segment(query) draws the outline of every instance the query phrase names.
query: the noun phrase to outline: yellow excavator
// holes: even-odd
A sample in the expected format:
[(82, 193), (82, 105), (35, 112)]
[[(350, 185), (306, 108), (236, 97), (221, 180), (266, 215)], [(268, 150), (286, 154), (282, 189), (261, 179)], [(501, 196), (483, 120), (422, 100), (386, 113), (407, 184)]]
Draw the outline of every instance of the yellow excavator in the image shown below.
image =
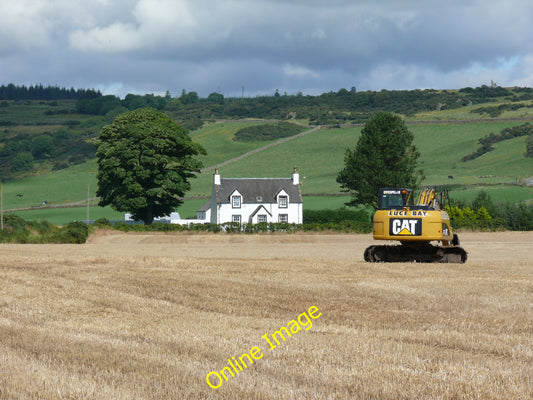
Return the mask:
[[(401, 245), (374, 245), (367, 248), (364, 254), (365, 262), (406, 262), (463, 263), (467, 260), (467, 252), (459, 246), (459, 237), (452, 232), (449, 215), (444, 210), (444, 202), (449, 201), (447, 189), (437, 194), (435, 187), (424, 187), (420, 192), (416, 205), (413, 200), (413, 190), (402, 188), (385, 188), (379, 190), (378, 209), (373, 216), (373, 237), (377, 240), (389, 240), (399, 241)], [(441, 245), (432, 245), (431, 241), (438, 241)]]

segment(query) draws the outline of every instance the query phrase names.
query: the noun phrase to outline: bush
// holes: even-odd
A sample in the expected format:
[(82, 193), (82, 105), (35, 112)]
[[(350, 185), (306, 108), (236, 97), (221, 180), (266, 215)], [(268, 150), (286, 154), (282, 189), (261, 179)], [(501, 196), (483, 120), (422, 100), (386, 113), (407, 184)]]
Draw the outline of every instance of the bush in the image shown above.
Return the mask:
[(268, 124), (251, 126), (241, 129), (235, 133), (233, 140), (236, 141), (248, 142), (253, 141), (263, 141), (274, 140), (295, 135), (303, 131), (304, 128), (297, 125), (285, 122), (275, 124)]
[(506, 204), (503, 213), (504, 218), (506, 227), (511, 230), (522, 231), (529, 231), (533, 230), (533, 205), (527, 205), (523, 202), (517, 204)]
[(54, 233), (58, 231), (58, 227), (55, 225), (47, 221), (35, 222), (37, 221), (28, 221), (30, 222), (26, 222), (26, 225), (37, 232), (40, 235), (46, 236)]
[(481, 190), (476, 196), (476, 197), (471, 203), (471, 208), (478, 210), (482, 208), (486, 209), (487, 212), (492, 216), (496, 216), (498, 213), (497, 209), (497, 205), (493, 202), (489, 194), (485, 190)]
[(55, 241), (54, 235), (58, 230), (57, 226), (46, 221), (37, 222), (33, 221), (28, 222), (16, 215), (8, 214), (4, 216), (4, 229), (0, 231), (0, 242), (29, 243), (50, 243)]
[(75, 221), (68, 224), (57, 232), (55, 236), (55, 241), (59, 243), (65, 243), (82, 244), (86, 242), (88, 235), (88, 226), (84, 223), (79, 221)]
[(526, 140), (526, 151), (525, 156), (528, 157), (533, 157), (533, 134), (529, 134)]
[(53, 146), (53, 139), (51, 135), (47, 134), (43, 134), (35, 137), (32, 141), (32, 147), (31, 151), (33, 158), (40, 159), (45, 157), (50, 154)]
[(23, 152), (18, 154), (14, 157), (14, 158), (12, 162), (11, 168), (13, 172), (17, 172), (26, 171), (32, 169), (33, 165), (34, 159), (31, 153), (27, 152)]
[(495, 203), (487, 193), (482, 190), (470, 204), (463, 203), (452, 207), (446, 206), (445, 209), (449, 214), (453, 228), (461, 228), (491, 230), (505, 230), (526, 231), (533, 230), (533, 205), (528, 205), (523, 202), (517, 204), (513, 203)]
[(54, 164), (52, 168), (52, 171), (56, 171), (68, 168), (69, 166), (70, 165), (66, 162), (58, 162)]
[(112, 227), (112, 225), (108, 219), (106, 218), (99, 218), (94, 222), (92, 226), (96, 228), (108, 228)]

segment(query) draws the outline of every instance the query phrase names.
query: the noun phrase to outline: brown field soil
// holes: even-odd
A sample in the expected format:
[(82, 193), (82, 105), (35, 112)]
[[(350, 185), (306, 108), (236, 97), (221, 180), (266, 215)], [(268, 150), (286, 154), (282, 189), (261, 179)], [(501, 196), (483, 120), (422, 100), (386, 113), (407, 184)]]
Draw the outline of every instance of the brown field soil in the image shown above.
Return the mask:
[[(142, 234), (99, 231), (84, 245), (0, 245), (0, 399), (528, 399), (533, 398), (533, 232), (461, 233), (462, 246), (470, 253), (466, 264), (365, 264), (362, 253), (373, 242), (370, 235), (314, 234), (281, 235), (169, 234)], [(207, 385), (206, 374), (229, 367), (232, 356), (249, 364), (232, 377), (226, 368), (227, 379), (216, 390)], [(255, 347), (261, 350), (253, 364), (243, 355)], [(299, 316), (315, 305), (317, 320)], [(272, 336), (276, 330), (284, 334), (285, 341), (278, 335), (279, 346)], [(210, 375), (213, 386), (220, 384), (216, 374)], [(280, 327), (293, 329), (290, 338)], [(265, 334), (276, 347), (272, 349), (264, 338)]]

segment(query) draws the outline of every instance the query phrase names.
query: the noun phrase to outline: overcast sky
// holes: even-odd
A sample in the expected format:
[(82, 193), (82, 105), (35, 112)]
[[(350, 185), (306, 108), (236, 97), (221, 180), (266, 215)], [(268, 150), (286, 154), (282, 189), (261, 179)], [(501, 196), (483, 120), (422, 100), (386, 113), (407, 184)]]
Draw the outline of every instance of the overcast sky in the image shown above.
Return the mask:
[(533, 86), (533, 0), (350, 0), (0, 0), (0, 83), (57, 85), (67, 87), (100, 89), (104, 94), (164, 94), (168, 89), (173, 96), (179, 96), (182, 90), (198, 92), (202, 98), (214, 91), (227, 96), (241, 96), (243, 86), (245, 96), (279, 93), (318, 94), (355, 86), (359, 90), (446, 88), (474, 87), (495, 82), (501, 86)]

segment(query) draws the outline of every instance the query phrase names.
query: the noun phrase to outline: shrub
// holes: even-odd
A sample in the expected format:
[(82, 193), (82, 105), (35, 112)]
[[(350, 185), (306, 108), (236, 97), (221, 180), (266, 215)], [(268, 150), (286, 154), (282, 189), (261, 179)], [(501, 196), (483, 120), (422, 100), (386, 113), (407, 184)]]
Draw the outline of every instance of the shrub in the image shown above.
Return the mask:
[(69, 166), (70, 165), (66, 162), (58, 162), (54, 164), (52, 168), (52, 171), (56, 171), (68, 168)]
[(11, 168), (13, 172), (18, 172), (30, 170), (33, 166), (34, 159), (31, 153), (27, 152), (24, 152), (17, 154), (14, 158), (12, 162)]
[(86, 242), (88, 235), (88, 226), (84, 223), (79, 221), (71, 222), (57, 232), (55, 236), (55, 241), (59, 243), (65, 243), (82, 244)]
[(526, 140), (526, 151), (525, 156), (528, 157), (533, 157), (533, 134), (529, 134)]
[(506, 204), (503, 213), (504, 218), (506, 227), (511, 230), (522, 231), (528, 231), (533, 230), (533, 205), (527, 205), (523, 202), (517, 204)]
[(241, 129), (235, 133), (233, 140), (245, 142), (254, 141), (265, 141), (278, 139), (295, 135), (303, 131), (303, 128), (297, 125), (285, 122), (282, 122), (277, 124), (268, 124), (251, 126)]
[(105, 228), (112, 227), (112, 225), (108, 219), (106, 218), (100, 218), (96, 220), (95, 221), (92, 226), (96, 228)]

